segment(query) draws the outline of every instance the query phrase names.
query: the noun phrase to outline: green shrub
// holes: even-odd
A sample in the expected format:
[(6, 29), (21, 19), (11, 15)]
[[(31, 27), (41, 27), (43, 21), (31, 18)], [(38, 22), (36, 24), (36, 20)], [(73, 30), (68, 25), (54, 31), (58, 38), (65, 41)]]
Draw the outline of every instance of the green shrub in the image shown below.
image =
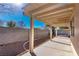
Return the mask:
[(12, 21), (8, 21), (10, 22), (7, 22), (7, 26), (10, 27), (15, 27), (16, 26), (16, 22)]

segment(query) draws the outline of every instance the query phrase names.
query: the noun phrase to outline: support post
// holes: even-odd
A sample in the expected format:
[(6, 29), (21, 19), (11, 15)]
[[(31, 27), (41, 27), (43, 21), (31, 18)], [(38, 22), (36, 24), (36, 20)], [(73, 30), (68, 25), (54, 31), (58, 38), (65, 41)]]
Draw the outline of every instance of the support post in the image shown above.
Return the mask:
[(55, 28), (55, 34), (57, 38), (57, 28)]
[(50, 40), (52, 40), (52, 27), (50, 25)]
[(34, 45), (34, 20), (31, 14), (30, 21), (30, 29), (29, 42), (29, 49), (30, 53), (33, 53)]

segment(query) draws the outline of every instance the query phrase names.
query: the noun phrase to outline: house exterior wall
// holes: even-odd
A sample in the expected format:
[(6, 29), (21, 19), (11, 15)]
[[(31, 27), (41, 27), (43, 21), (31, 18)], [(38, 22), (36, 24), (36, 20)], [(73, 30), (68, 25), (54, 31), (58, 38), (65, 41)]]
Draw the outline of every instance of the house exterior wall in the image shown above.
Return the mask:
[(74, 23), (73, 24), (74, 30), (74, 34), (75, 35), (71, 36), (71, 40), (73, 48), (74, 53), (75, 55), (79, 55), (79, 4), (75, 4), (75, 5), (74, 18)]

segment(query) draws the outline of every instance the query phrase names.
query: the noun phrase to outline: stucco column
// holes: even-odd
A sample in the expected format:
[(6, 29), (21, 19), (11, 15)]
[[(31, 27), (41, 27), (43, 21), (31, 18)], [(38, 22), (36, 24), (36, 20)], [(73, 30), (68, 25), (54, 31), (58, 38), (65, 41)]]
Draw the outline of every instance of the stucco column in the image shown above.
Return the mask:
[(48, 28), (50, 29), (50, 40), (52, 40), (52, 27)]
[(34, 20), (31, 14), (30, 21), (30, 29), (29, 42), (29, 49), (32, 54), (34, 47)]
[(57, 37), (57, 26), (55, 29), (55, 34)]

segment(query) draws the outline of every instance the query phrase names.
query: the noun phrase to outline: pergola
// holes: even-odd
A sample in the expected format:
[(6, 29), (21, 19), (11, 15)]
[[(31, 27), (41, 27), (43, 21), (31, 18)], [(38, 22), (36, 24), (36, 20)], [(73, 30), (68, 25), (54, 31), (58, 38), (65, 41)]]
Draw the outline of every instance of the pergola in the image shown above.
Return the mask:
[(52, 39), (52, 31), (51, 27), (53, 26), (57, 27), (58, 26), (66, 26), (70, 27), (70, 21), (72, 20), (74, 12), (73, 13), (74, 9), (74, 6), (76, 5), (72, 4), (69, 4), (57, 3), (58, 4), (54, 3), (49, 3), (51, 4), (47, 3), (29, 3), (24, 9), (24, 14), (28, 16), (30, 16), (31, 21), (30, 22), (30, 35), (29, 39), (30, 37), (29, 42), (29, 49), (31, 53), (33, 52), (34, 44), (34, 19), (36, 19), (42, 21), (48, 25), (50, 26), (50, 39)]

